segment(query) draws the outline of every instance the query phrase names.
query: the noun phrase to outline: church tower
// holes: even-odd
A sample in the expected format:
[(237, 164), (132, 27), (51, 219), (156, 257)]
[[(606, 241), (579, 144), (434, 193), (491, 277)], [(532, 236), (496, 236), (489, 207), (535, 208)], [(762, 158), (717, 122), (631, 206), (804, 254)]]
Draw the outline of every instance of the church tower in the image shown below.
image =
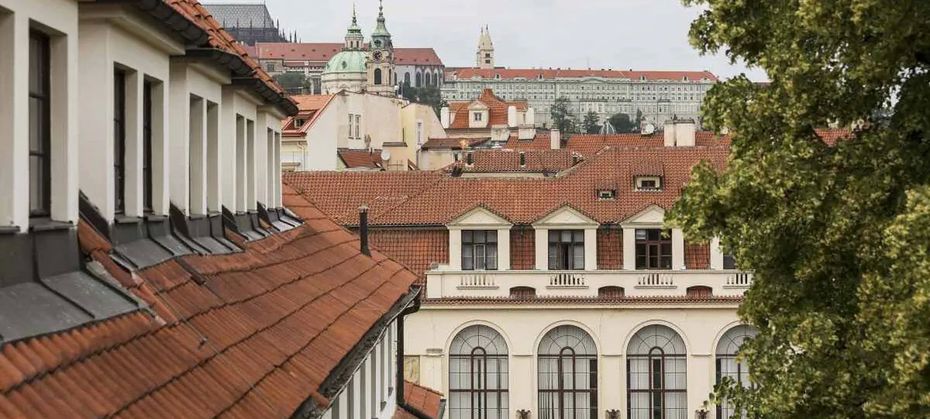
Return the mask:
[(481, 28), (481, 32), (476, 57), (476, 67), (482, 69), (492, 69), (495, 67), (494, 62), (494, 47), (489, 32), (487, 24), (485, 27)]
[(368, 91), (377, 94), (385, 96), (394, 96), (396, 93), (395, 89), (396, 81), (394, 50), (391, 35), (386, 28), (382, 2), (379, 6), (379, 13), (376, 27), (371, 36), (370, 50), (369, 83)]
[(364, 37), (360, 28), (357, 23), (357, 17), (355, 7), (353, 4), (352, 22), (345, 37), (345, 44), (343, 50), (346, 51), (359, 51), (363, 49)]

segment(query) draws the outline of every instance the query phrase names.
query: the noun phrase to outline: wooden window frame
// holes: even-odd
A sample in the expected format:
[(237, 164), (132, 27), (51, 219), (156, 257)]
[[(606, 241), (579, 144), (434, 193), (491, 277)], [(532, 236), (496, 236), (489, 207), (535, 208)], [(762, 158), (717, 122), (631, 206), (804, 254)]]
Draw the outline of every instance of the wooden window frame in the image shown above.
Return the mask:
[[(569, 230), (548, 230), (548, 270), (584, 270), (586, 261), (585, 258), (585, 249), (584, 230), (573, 229)], [(571, 237), (566, 242), (565, 233), (569, 233)], [(579, 257), (581, 262), (580, 266), (576, 266), (576, 262)], [(576, 253), (580, 251), (580, 255)]]
[[(42, 218), (51, 216), (51, 99), (51, 41), (49, 36), (37, 30), (29, 30), (29, 55), (30, 77), (28, 89), (30, 106), (29, 125), (29, 218)], [(33, 115), (33, 110), (37, 111), (38, 115)], [(32, 103), (37, 103), (34, 110)]]
[(115, 214), (124, 214), (126, 207), (125, 180), (126, 182), (126, 163), (125, 159), (126, 147), (126, 72), (118, 69), (114, 70), (114, 117), (113, 121), (114, 133), (114, 143), (113, 147), (114, 157), (114, 210)]
[[(673, 248), (671, 234), (670, 230), (654, 228), (655, 229), (636, 229), (635, 233), (635, 266), (637, 270), (667, 270), (672, 269), (672, 257)], [(645, 232), (646, 237), (643, 239), (639, 238), (641, 230)], [(658, 236), (652, 237), (654, 232), (658, 232)]]
[[(477, 270), (497, 270), (499, 265), (499, 247), (498, 234), (497, 230), (462, 230), (461, 258), (462, 270), (470, 271)], [(465, 262), (470, 259), (470, 264)]]

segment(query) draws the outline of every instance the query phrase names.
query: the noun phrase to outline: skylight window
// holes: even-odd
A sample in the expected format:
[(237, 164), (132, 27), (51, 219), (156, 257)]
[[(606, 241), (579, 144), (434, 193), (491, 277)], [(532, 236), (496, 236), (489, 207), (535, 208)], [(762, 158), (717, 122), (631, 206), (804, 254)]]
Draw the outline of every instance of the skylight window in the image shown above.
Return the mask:
[(662, 191), (662, 186), (661, 177), (655, 176), (638, 176), (636, 180), (635, 186), (637, 191)]
[(610, 189), (600, 189), (602, 190), (598, 190), (598, 199), (601, 200), (612, 200), (616, 199), (616, 190)]

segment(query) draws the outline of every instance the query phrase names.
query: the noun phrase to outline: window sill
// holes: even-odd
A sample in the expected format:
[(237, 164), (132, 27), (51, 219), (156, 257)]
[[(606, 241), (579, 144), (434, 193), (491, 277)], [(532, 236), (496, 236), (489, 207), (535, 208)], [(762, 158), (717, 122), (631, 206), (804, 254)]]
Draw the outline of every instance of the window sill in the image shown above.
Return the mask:
[(34, 218), (30, 220), (30, 231), (37, 232), (68, 230), (74, 227), (73, 223), (67, 222), (55, 221), (49, 218)]
[(15, 225), (10, 225), (12, 226), (0, 226), (0, 235), (11, 235), (19, 233), (21, 231), (20, 227)]
[(144, 220), (140, 217), (128, 216), (123, 215), (119, 215), (114, 218), (114, 222), (117, 224), (137, 224), (142, 222)]

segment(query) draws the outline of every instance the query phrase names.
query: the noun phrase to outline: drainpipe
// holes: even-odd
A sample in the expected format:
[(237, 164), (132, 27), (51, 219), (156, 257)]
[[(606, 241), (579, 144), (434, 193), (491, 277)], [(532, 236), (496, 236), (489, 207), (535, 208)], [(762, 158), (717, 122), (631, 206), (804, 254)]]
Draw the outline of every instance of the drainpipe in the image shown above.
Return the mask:
[(367, 256), (370, 256), (370, 251), (368, 243), (368, 207), (364, 205), (359, 208), (359, 224), (360, 246), (360, 252)]

